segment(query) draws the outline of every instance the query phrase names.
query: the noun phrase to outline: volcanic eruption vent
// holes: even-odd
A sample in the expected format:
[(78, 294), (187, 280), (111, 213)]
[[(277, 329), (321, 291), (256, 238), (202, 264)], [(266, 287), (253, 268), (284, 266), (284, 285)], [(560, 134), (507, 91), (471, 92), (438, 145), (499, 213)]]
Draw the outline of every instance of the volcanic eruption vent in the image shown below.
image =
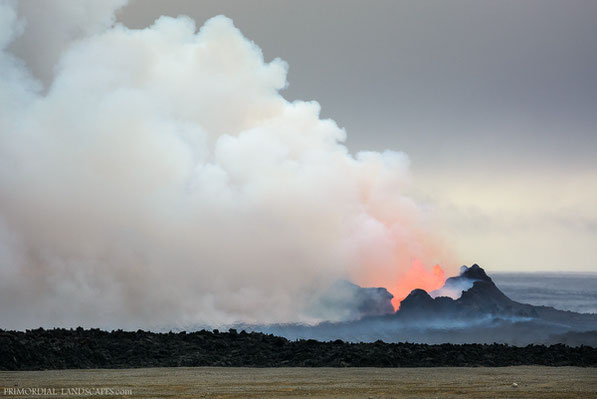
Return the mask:
[[(363, 285), (388, 287), (397, 298), (404, 294), (391, 288), (406, 274), (413, 257), (431, 265), (445, 256), (433, 235), (426, 211), (406, 195), (409, 187), (408, 159), (404, 153), (391, 151), (350, 153), (343, 143), (347, 134), (333, 121), (319, 119), (320, 105), (313, 101), (287, 101), (278, 92), (286, 87), (287, 64), (279, 59), (265, 62), (261, 50), (222, 15), (211, 19), (197, 31), (193, 19), (161, 17), (150, 27), (136, 31), (114, 23), (113, 10), (123, 2), (1, 2), (0, 7), (0, 301), (1, 327), (19, 328), (54, 325), (134, 328), (242, 322), (316, 321), (306, 306), (308, 299), (341, 278)], [(52, 54), (41, 58), (40, 49)]]

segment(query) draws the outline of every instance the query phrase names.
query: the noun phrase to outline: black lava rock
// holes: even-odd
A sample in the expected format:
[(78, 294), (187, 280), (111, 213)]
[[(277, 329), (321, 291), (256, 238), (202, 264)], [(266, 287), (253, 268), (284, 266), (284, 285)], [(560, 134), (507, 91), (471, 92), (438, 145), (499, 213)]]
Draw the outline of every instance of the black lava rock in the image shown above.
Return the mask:
[(299, 366), (316, 367), (392, 367), (485, 366), (536, 365), (597, 367), (597, 349), (589, 346), (572, 347), (560, 344), (551, 346), (535, 345), (520, 347), (501, 344), (445, 344), (437, 345), (375, 342), (371, 343), (350, 343), (339, 340), (328, 342), (309, 340), (290, 341), (284, 338), (256, 332), (235, 331), (219, 332), (200, 331), (180, 333), (154, 333), (140, 330), (135, 332), (118, 330), (110, 332), (93, 329), (58, 329), (46, 330), (40, 329), (24, 331), (0, 331), (0, 370), (22, 370), (155, 367), (198, 366), (291, 367)]

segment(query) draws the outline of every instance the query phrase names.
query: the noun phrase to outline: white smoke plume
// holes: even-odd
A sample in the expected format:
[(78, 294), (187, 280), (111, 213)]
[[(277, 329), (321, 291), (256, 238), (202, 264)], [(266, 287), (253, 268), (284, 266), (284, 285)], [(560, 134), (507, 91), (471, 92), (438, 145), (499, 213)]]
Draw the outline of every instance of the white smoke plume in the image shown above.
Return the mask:
[(408, 158), (394, 151), (349, 153), (343, 144), (346, 133), (331, 120), (320, 120), (317, 102), (287, 101), (278, 93), (286, 86), (287, 63), (277, 59), (265, 63), (261, 50), (221, 15), (209, 20), (198, 31), (192, 19), (161, 17), (147, 29), (135, 30), (114, 23), (113, 11), (124, 2), (59, 1), (27, 3), (0, 1), (0, 328), (83, 325), (110, 328), (163, 328), (201, 324), (307, 322), (317, 321), (307, 310), (319, 293), (341, 278), (365, 285), (387, 286), (400, 278), (415, 257), (430, 266), (445, 256), (432, 237), (426, 211), (406, 195), (409, 185)]

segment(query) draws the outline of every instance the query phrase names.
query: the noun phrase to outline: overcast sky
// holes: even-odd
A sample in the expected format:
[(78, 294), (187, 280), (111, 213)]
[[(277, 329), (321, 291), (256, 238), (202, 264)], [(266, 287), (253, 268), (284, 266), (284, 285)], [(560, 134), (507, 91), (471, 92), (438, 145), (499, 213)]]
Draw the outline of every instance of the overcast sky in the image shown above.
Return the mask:
[(426, 1), (422, 2), (390, 1), (230, 1), (133, 1), (118, 13), (119, 21), (132, 28), (145, 28), (161, 15), (190, 15), (200, 27), (205, 20), (221, 13), (231, 18), (244, 34), (262, 48), (266, 61), (279, 57), (289, 63), (289, 87), (282, 92), (287, 99), (317, 100), (322, 106), (322, 115), (333, 119), (348, 132), (347, 146), (353, 151), (390, 149), (404, 151), (410, 157), (413, 180), (413, 194), (429, 204), (437, 218), (439, 231), (459, 254), (463, 263), (479, 262), (495, 270), (564, 270), (597, 271), (597, 53), (597, 2), (587, 1)]
[(597, 23), (597, 2), (506, 1), (494, 2), (464, 1), (426, 1), (422, 2), (378, 1), (371, 2), (336, 0), (296, 2), (286, 1), (175, 1), (136, 1), (120, 13), (120, 19), (128, 26), (145, 27), (158, 16), (188, 14), (200, 23), (213, 15), (224, 14), (232, 18), (243, 33), (263, 49), (266, 59), (280, 57), (290, 64), (289, 86), (285, 94), (288, 99), (314, 99), (322, 104), (324, 114), (349, 129), (349, 145), (354, 149), (399, 147), (409, 153), (417, 165), (419, 157), (453, 165), (455, 157), (503, 163), (510, 163), (512, 155), (529, 165), (590, 165), (597, 154)]
[(278, 56), (289, 63), (289, 86), (283, 93), (287, 99), (317, 100), (322, 106), (322, 116), (332, 118), (349, 133), (347, 143), (351, 151), (392, 149), (407, 152), (412, 164), (413, 193), (434, 207), (442, 233), (466, 263), (476, 262), (500, 270), (574, 270), (597, 271), (597, 68), (597, 1), (369, 1), (337, 0), (315, 1), (230, 1), (146, 0), (134, 1), (118, 13), (120, 21), (130, 27), (148, 27), (159, 15), (190, 15), (200, 25), (207, 19), (220, 13), (232, 18), (242, 33), (261, 47), (267, 61)]

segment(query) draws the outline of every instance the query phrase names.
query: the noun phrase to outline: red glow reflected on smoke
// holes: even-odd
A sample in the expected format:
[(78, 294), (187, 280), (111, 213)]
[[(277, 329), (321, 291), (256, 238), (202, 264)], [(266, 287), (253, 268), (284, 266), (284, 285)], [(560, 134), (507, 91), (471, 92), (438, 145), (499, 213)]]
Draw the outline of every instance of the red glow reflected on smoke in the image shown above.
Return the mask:
[(419, 288), (429, 292), (442, 287), (446, 280), (444, 271), (438, 264), (429, 270), (425, 268), (421, 261), (415, 259), (412, 264), (410, 269), (406, 273), (402, 275), (394, 285), (389, 288), (389, 290), (394, 296), (392, 303), (395, 309), (398, 310), (401, 301), (413, 290)]

